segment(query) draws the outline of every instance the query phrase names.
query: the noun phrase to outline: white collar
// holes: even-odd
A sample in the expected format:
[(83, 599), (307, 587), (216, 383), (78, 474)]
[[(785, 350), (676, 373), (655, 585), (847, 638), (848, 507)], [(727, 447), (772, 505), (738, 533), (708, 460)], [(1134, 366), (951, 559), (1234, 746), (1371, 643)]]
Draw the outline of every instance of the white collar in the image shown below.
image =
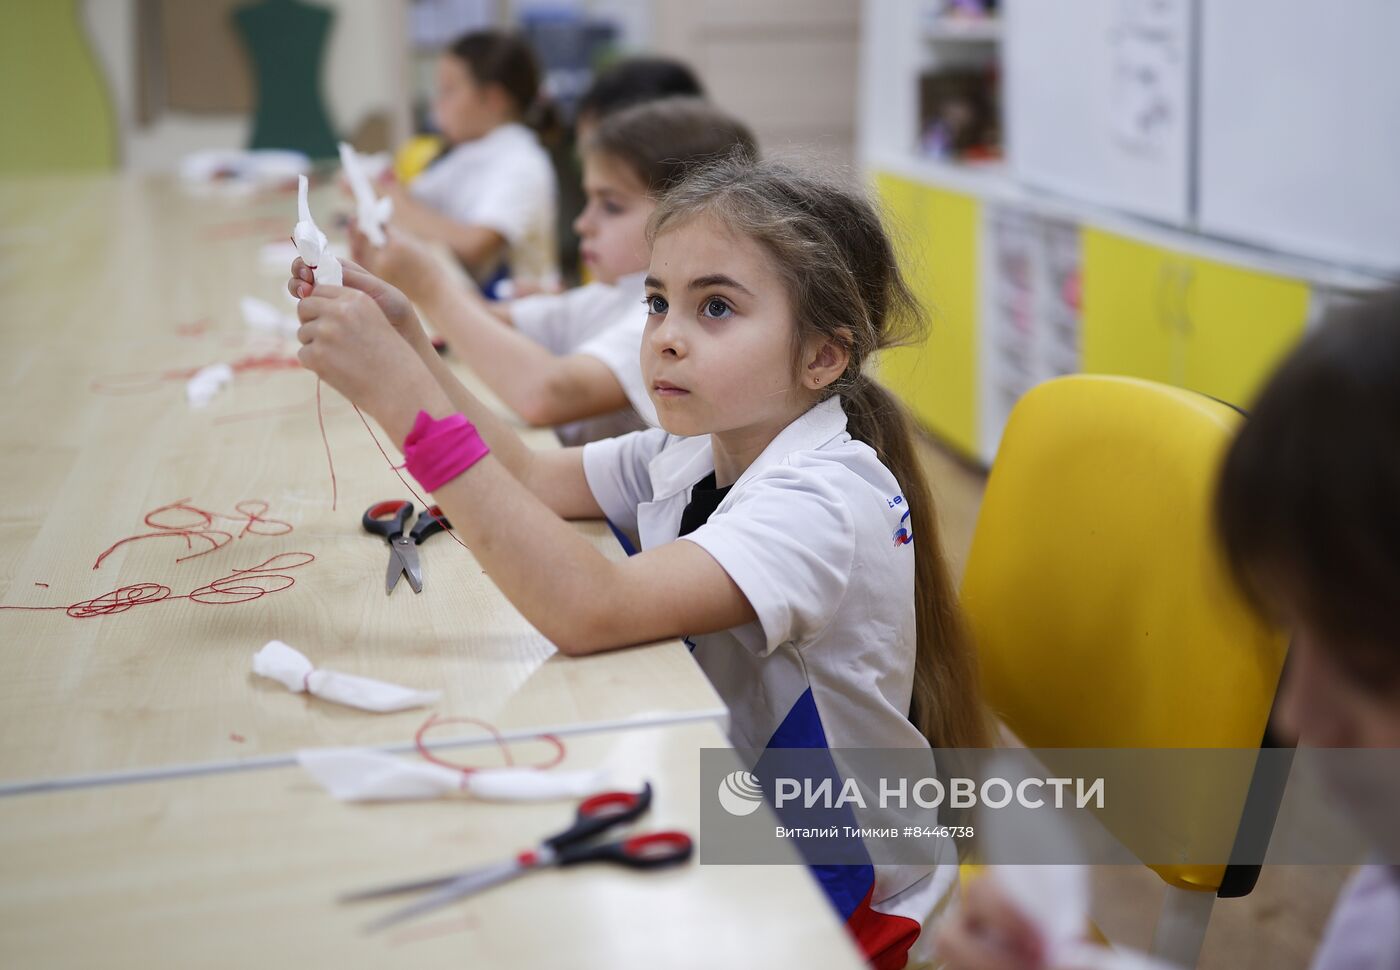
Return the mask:
[[(839, 395), (833, 395), (812, 407), (787, 425), (744, 471), (734, 485), (738, 488), (765, 470), (781, 464), (791, 453), (814, 450), (846, 432), (847, 420)], [(714, 470), (713, 454), (710, 434), (678, 439), (677, 443), (664, 448), (652, 459), (649, 468), (653, 489), (653, 501), (660, 501), (671, 497), (689, 488)]]

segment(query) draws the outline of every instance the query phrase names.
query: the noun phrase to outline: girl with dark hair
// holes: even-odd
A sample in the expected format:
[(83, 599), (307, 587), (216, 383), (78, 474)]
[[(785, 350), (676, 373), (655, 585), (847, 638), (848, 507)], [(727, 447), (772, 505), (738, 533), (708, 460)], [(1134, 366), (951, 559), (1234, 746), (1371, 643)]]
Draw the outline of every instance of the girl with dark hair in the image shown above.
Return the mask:
[(407, 188), (395, 185), (386, 190), (395, 202), (392, 225), (448, 246), (464, 266), (479, 280), (486, 280), (505, 263), (519, 280), (548, 282), (557, 277), (554, 234), (556, 180), (548, 156), (527, 124), (536, 108), (540, 75), (533, 53), (520, 37), (497, 31), (479, 31), (460, 38), (437, 59), (432, 110), (434, 122), (449, 146), (442, 155)]
[[(750, 753), (789, 749), (979, 747), (990, 742), (975, 662), (940, 545), (931, 492), (916, 456), (911, 421), (902, 406), (869, 375), (878, 350), (916, 337), (922, 320), (874, 207), (849, 187), (772, 163), (731, 160), (701, 167), (663, 197), (653, 214), (640, 366), (661, 427), (568, 449), (536, 453), (433, 358), (406, 298), (383, 282), (347, 268), (347, 288), (315, 287), (299, 303), (301, 361), (375, 418), (404, 450), (408, 469), (439, 504), (502, 592), (563, 653), (575, 656), (681, 636), (729, 708), (731, 739)], [(949, 843), (942, 855), (916, 866), (849, 864), (812, 867), (825, 892), (872, 963), (902, 968), (928, 921), (957, 886), (956, 852)], [(609, 560), (562, 519), (605, 517), (640, 541), (640, 554)]]

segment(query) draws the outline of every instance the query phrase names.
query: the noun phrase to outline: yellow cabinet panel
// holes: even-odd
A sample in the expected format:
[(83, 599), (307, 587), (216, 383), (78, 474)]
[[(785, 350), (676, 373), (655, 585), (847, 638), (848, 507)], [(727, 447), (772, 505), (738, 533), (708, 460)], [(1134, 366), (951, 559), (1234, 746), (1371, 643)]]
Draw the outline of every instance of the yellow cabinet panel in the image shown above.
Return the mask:
[(904, 271), (927, 316), (927, 339), (915, 345), (885, 351), (879, 362), (880, 379), (907, 403), (921, 422), (968, 455), (977, 454), (977, 360), (978, 266), (980, 205), (974, 197), (927, 187), (898, 176), (876, 175), (876, 184), (900, 252)]
[(1086, 227), (1084, 237), (1082, 346), (1084, 371), (1138, 376), (1192, 389), (1245, 408), (1278, 361), (1302, 335), (1308, 312), (1308, 287), (1301, 282), (1178, 253)]
[(1193, 258), (1186, 299), (1189, 343), (1187, 386), (1248, 410), (1266, 378), (1303, 335), (1308, 316), (1309, 288), (1302, 282)]
[(1120, 374), (1180, 385), (1186, 376), (1178, 332), (1172, 323), (1177, 310), (1171, 300), (1179, 272), (1176, 256), (1165, 250), (1087, 227), (1082, 232), (1083, 267), (1082, 272), (1081, 365), (1084, 372)]

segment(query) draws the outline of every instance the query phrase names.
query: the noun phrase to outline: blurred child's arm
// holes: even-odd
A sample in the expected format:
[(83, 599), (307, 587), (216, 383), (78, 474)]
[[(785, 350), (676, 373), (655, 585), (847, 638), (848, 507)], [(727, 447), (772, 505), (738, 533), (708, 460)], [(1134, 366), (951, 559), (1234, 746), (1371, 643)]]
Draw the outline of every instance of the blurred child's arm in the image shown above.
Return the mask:
[(381, 246), (373, 245), (352, 220), (350, 225), (349, 238), (353, 259), (368, 272), (400, 290), (411, 301), (421, 304), (440, 288), (445, 293), (451, 293), (453, 298), (485, 310), (497, 319), (507, 323), (511, 322), (509, 305), (485, 299), (470, 280), (464, 280), (445, 265), (430, 247), (410, 232), (385, 226), (385, 243)]
[(610, 368), (596, 357), (577, 354), (558, 356), (525, 334), (512, 328), (501, 327), (483, 305), (460, 299), (447, 281), (439, 277), (434, 287), (416, 302), (453, 348), (493, 390), (524, 420), (534, 426), (550, 426), (616, 411), (630, 406), (626, 393)]
[(509, 245), (502, 233), (484, 226), (463, 223), (434, 209), (415, 198), (407, 190), (398, 189), (391, 193), (394, 201), (392, 224), (426, 239), (434, 240), (446, 244), (473, 275), (479, 276), (493, 267)]

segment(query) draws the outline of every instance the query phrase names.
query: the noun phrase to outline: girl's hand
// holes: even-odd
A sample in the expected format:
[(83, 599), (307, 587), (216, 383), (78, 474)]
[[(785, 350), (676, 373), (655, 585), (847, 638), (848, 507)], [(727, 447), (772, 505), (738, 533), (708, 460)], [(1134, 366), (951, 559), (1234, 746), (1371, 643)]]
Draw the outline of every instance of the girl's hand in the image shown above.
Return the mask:
[(383, 247), (374, 247), (352, 219), (350, 227), (351, 250), (355, 260), (369, 272), (398, 288), (413, 302), (422, 303), (438, 281), (440, 270), (430, 250), (418, 238), (407, 232), (388, 226), (384, 227), (386, 241)]
[(447, 412), (440, 389), (418, 354), (395, 331), (375, 300), (359, 289), (322, 285), (300, 301), (297, 312), (302, 325), (296, 335), (303, 346), (297, 354), (300, 361), (357, 406), (369, 412), (399, 444), (406, 436), (419, 409)]
[[(345, 286), (359, 291), (370, 297), (399, 334), (412, 345), (428, 341), (416, 312), (406, 296), (396, 288), (366, 270), (360, 265), (349, 260), (341, 260)], [(297, 256), (292, 265), (288, 291), (300, 301), (314, 292), (314, 277), (311, 269)]]
[(938, 955), (945, 963), (946, 970), (1043, 970), (1047, 967), (1043, 942), (1038, 931), (1002, 891), (993, 878), (983, 875), (974, 879), (965, 888), (960, 906), (944, 924), (938, 935)]

